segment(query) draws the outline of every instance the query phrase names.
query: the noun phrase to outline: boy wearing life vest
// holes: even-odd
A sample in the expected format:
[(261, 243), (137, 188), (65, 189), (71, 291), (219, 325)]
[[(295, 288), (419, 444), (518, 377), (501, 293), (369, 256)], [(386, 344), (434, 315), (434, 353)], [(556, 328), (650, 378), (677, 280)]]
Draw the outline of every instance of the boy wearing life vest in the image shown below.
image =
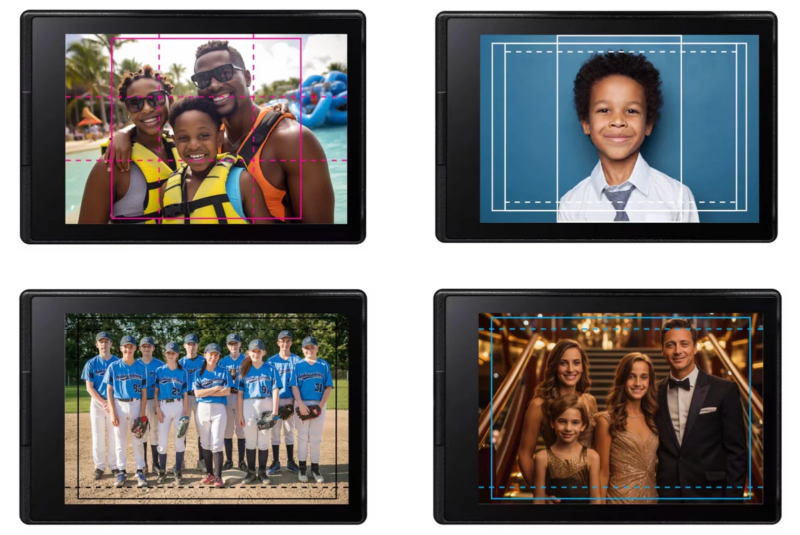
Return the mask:
[(217, 154), (224, 134), (219, 130), (222, 122), (213, 102), (207, 99), (184, 99), (172, 108), (169, 122), (173, 126), (175, 142), (182, 164), (160, 187), (163, 201), (163, 224), (267, 224), (275, 222), (266, 206), (261, 189), (255, 187), (254, 179), (246, 169), (244, 159), (228, 153)]

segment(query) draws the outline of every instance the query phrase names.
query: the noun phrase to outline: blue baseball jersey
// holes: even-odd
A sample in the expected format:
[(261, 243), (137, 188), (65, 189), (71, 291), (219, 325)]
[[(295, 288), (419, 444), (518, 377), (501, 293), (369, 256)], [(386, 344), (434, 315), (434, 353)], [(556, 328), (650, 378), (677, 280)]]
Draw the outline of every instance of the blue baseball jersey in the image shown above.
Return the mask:
[(189, 381), (188, 388), (188, 392), (194, 392), (194, 387), (195, 375), (200, 369), (205, 360), (203, 356), (198, 356), (194, 359), (190, 359), (187, 357), (183, 357), (178, 361), (187, 373)]
[(156, 372), (159, 368), (165, 365), (163, 361), (162, 361), (153, 357), (149, 364), (146, 364), (143, 359), (139, 359), (146, 368), (147, 370), (147, 385), (148, 383), (147, 398), (150, 399), (154, 399), (155, 378)]
[(307, 360), (303, 360), (295, 366), (295, 374), (298, 387), (303, 400), (312, 401), (317, 401), (321, 400), (324, 392), (327, 387), (333, 387), (332, 373), (329, 365), (326, 360), (318, 359), (315, 363), (311, 364)]
[[(195, 374), (194, 385), (193, 383), (194, 390), (211, 388), (216, 386), (220, 386), (224, 388), (233, 386), (233, 380), (227, 370), (217, 365), (213, 371), (206, 370), (201, 373), (199, 371)], [(207, 396), (197, 398), (197, 403), (220, 403), (227, 406), (227, 396)]]
[(238, 377), (241, 366), (245, 359), (245, 355), (240, 353), (239, 358), (235, 360), (230, 354), (222, 359), (220, 361), (217, 366), (227, 369), (233, 381), (233, 389), (238, 388)]
[(243, 392), (244, 399), (263, 397), (272, 397), (272, 393), (273, 389), (281, 387), (281, 379), (276, 368), (268, 362), (263, 362), (259, 369), (252, 365), (245, 376), (238, 379), (238, 389)]
[(188, 389), (189, 378), (186, 370), (179, 368), (172, 370), (166, 364), (155, 372), (155, 384), (153, 388), (158, 387), (158, 400), (173, 399), (181, 399)]
[(105, 399), (107, 399), (106, 387), (102, 384), (108, 368), (111, 364), (120, 359), (113, 355), (107, 360), (104, 359), (99, 355), (89, 359), (85, 365), (80, 379), (92, 382), (94, 389)]
[(285, 360), (278, 354), (271, 357), (266, 361), (275, 367), (281, 378), (282, 386), (280, 392), (280, 398), (284, 399), (289, 398), (293, 398), (292, 386), (297, 386), (295, 368), (296, 364), (303, 361), (303, 359), (292, 353), (289, 358)]
[(119, 399), (137, 399), (141, 398), (142, 391), (147, 389), (148, 385), (147, 380), (147, 368), (141, 361), (137, 360), (131, 365), (126, 364), (121, 358), (109, 366), (106, 372), (103, 383), (113, 387), (114, 398)]

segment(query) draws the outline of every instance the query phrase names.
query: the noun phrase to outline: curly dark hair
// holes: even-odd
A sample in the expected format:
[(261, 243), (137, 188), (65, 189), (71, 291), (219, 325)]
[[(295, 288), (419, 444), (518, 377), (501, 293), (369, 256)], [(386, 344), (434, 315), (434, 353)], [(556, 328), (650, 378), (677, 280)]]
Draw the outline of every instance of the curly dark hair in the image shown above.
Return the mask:
[(229, 53), (233, 65), (243, 68), (246, 68), (242, 55), (234, 47), (230, 46), (228, 41), (212, 40), (198, 47), (195, 58), (197, 59), (210, 52), (223, 50)]
[(199, 98), (185, 98), (172, 106), (169, 119), (169, 123), (175, 128), (177, 118), (185, 112), (194, 110), (203, 112), (209, 115), (219, 129), (222, 123), (222, 118), (218, 112), (212, 99), (207, 99)]
[(621, 75), (632, 79), (638, 83), (644, 88), (646, 97), (646, 121), (648, 125), (654, 125), (660, 117), (660, 110), (663, 104), (663, 99), (660, 87), (662, 83), (659, 71), (648, 61), (644, 55), (619, 52), (619, 53), (598, 54), (593, 56), (582, 65), (574, 81), (574, 103), (579, 119), (583, 122), (588, 122), (591, 91), (594, 84), (611, 75)]
[(170, 96), (174, 87), (167, 75), (161, 73), (155, 70), (151, 65), (147, 64), (142, 67), (136, 72), (129, 72), (124, 75), (117, 89), (120, 100), (124, 101), (127, 97), (127, 91), (131, 84), (136, 81), (143, 78), (153, 79), (160, 83), (164, 91)]

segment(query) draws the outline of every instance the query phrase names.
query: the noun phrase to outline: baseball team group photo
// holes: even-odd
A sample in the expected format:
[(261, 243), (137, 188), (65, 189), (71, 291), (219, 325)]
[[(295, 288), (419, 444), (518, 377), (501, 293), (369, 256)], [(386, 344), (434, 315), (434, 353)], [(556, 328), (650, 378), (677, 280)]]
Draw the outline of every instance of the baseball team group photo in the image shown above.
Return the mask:
[(200, 500), (223, 503), (285, 502), (331, 504), (348, 502), (348, 359), (349, 330), (346, 318), (336, 314), (68, 314), (65, 327), (66, 356), (65, 415), (65, 499), (67, 503), (177, 503)]
[(479, 498), (482, 503), (556, 505), (577, 504), (651, 504), (708, 503), (738, 505), (763, 504), (764, 475), (763, 332), (764, 317), (760, 314), (724, 313), (648, 313), (598, 314), (581, 312), (570, 314), (523, 313), (481, 314), (479, 322), (478, 395)]

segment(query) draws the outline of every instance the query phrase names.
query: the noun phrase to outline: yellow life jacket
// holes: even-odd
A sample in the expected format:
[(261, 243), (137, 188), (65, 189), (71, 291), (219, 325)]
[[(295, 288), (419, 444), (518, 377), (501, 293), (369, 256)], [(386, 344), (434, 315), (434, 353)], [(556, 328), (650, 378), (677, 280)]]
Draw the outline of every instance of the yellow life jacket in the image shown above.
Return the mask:
[[(141, 170), (147, 182), (147, 192), (143, 208), (143, 217), (161, 218), (161, 203), (159, 197), (161, 185), (170, 177), (180, 160), (178, 152), (172, 138), (162, 133), (163, 142), (169, 153), (163, 157), (159, 157), (142, 144), (132, 143), (131, 159)], [(111, 223), (142, 223), (143, 219), (121, 219), (111, 219)], [(111, 139), (101, 144), (101, 155), (105, 153)], [(161, 220), (155, 219), (149, 219), (143, 222), (149, 224), (158, 224)], [(167, 160), (174, 162), (172, 166), (167, 164)]]
[(235, 166), (247, 167), (243, 158), (229, 153), (225, 153), (216, 156), (217, 162), (206, 177), (202, 181), (192, 201), (185, 201), (185, 176), (188, 165), (184, 164), (167, 179), (167, 185), (164, 195), (163, 224), (248, 224), (247, 220), (242, 218), (233, 207), (226, 193), (226, 183), (230, 170)]

